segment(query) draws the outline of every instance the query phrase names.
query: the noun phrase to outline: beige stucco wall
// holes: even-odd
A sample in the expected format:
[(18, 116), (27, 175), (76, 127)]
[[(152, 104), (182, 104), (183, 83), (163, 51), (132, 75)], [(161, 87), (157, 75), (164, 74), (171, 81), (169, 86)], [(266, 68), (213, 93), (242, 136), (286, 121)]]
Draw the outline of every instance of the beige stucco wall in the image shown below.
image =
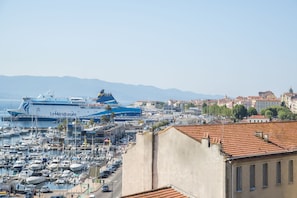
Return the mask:
[(223, 156), (220, 153), (220, 149), (219, 145), (215, 144), (208, 147), (208, 140), (206, 139), (201, 143), (179, 132), (174, 128), (170, 128), (168, 131), (162, 132), (158, 135), (158, 142), (157, 153), (155, 156), (157, 160), (157, 164), (155, 166), (158, 177), (153, 186), (162, 187), (171, 184), (186, 192), (194, 197), (215, 198), (225, 198), (225, 164)]
[[(233, 162), (233, 169), (232, 167), (233, 175), (233, 196), (229, 197), (240, 198), (297, 198), (297, 155), (295, 154), (290, 155), (278, 155), (247, 159), (239, 160)], [(236, 192), (236, 167), (242, 166), (242, 192)], [(254, 191), (250, 191), (250, 165), (255, 165), (256, 173), (256, 186)], [(268, 163), (268, 187), (263, 189), (262, 185), (262, 166), (264, 163)], [(293, 160), (293, 167), (294, 182), (289, 184), (288, 174), (289, 160)], [(281, 163), (281, 184), (276, 184), (276, 164), (279, 160)]]
[(127, 195), (145, 191), (151, 190), (152, 186), (152, 133), (147, 132), (143, 133), (138, 133), (136, 136), (136, 144), (129, 145), (126, 152), (123, 156), (122, 177), (122, 196)]

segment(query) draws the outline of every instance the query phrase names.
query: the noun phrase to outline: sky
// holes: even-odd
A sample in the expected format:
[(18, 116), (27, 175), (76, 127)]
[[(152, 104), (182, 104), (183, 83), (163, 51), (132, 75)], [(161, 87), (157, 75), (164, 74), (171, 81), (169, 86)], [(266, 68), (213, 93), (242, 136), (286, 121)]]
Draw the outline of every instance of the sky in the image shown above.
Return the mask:
[(215, 1), (136, 0), (114, 0), (108, 1), (90, 0), (86, 1), (66, 0), (50, 0), (46, 1), (34, 0), (19, 1), (11, 0), (0, 0), (0, 75), (15, 76), (21, 75), (44, 76), (70, 76), (88, 79), (94, 79), (136, 85), (149, 85), (164, 89), (173, 88), (205, 94), (219, 94), (233, 97), (240, 96), (255, 96), (260, 91), (270, 90), (278, 96), (292, 88), (297, 90), (297, 1), (293, 0), (234, 1), (236, 0)]

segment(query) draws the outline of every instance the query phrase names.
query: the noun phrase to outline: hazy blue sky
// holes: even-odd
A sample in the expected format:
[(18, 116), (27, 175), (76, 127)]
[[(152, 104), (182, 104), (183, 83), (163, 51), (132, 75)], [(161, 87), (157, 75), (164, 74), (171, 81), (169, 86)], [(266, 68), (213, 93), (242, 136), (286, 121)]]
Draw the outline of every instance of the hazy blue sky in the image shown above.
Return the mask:
[(18, 1), (8, 0), (0, 0), (0, 74), (5, 75), (64, 76), (70, 76), (131, 84), (151, 85), (161, 88), (173, 88), (207, 94), (226, 94), (230, 96), (241, 96), (257, 95), (259, 91), (272, 90), (277, 96), (292, 87), (297, 93), (297, 0), (276, 1), (272, 0), (250, 1), (206, 1), (142, 0), (97, 1), (51, 0), (45, 1), (35, 0)]

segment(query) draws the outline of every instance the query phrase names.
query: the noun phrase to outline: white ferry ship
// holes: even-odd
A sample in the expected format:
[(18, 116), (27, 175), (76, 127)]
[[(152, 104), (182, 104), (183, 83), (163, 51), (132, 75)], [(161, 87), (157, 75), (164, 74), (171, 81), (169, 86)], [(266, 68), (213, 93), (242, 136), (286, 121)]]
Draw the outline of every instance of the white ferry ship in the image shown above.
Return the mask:
[(140, 116), (142, 112), (140, 108), (120, 106), (113, 96), (109, 93), (105, 93), (102, 89), (97, 98), (92, 99), (88, 99), (80, 97), (75, 97), (59, 98), (55, 97), (51, 92), (46, 93), (45, 95), (41, 95), (37, 97), (24, 97), (23, 100), (18, 109), (9, 109), (7, 110), (10, 115), (14, 117), (26, 117), (49, 118), (59, 119), (64, 118), (69, 118), (92, 119), (90, 118), (99, 119), (104, 115), (109, 116), (112, 114), (117, 117), (118, 116)]

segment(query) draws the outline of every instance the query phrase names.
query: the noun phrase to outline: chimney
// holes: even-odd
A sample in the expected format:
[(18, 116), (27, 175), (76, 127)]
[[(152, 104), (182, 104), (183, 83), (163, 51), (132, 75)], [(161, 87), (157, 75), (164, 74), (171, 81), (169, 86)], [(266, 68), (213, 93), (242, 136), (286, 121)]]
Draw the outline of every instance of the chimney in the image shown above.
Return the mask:
[(264, 134), (263, 137), (264, 141), (267, 142), (269, 141), (269, 135), (268, 134)]
[(255, 134), (256, 137), (263, 138), (263, 132), (259, 131), (256, 131)]
[(208, 147), (210, 147), (210, 137), (208, 133), (204, 133), (204, 134), (201, 140), (202, 145), (204, 145)]

